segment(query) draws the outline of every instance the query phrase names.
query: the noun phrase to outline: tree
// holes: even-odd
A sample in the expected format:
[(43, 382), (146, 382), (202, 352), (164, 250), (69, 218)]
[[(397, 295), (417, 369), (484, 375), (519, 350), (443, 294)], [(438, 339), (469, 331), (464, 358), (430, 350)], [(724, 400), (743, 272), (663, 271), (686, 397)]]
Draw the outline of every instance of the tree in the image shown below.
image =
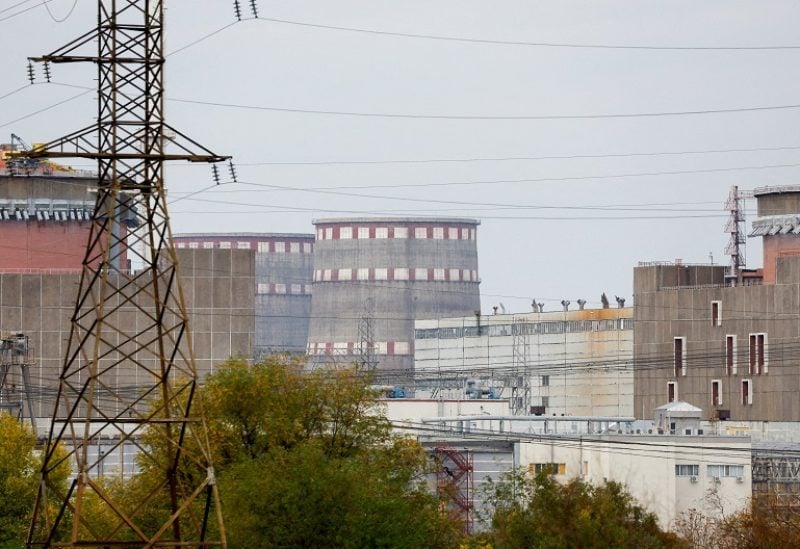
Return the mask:
[[(9, 414), (0, 412), (0, 548), (5, 549), (20, 548), (24, 546), (39, 483), (41, 460), (35, 451), (36, 439), (31, 430)], [(54, 484), (64, 489), (69, 472), (69, 464), (65, 461), (52, 477)]]
[[(442, 513), (437, 498), (427, 489), (426, 476), (430, 462), (423, 448), (416, 441), (391, 435), (391, 426), (381, 411), (369, 378), (353, 367), (308, 372), (299, 359), (276, 355), (252, 366), (241, 360), (231, 360), (208, 377), (196, 403), (203, 408), (221, 496), (229, 548), (308, 547), (451, 547), (460, 537), (459, 525), (450, 523)], [(167, 448), (156, 426), (142, 438), (147, 454), (140, 459), (141, 472), (128, 482), (115, 487), (125, 507), (136, 505), (141, 488), (154, 482)], [(167, 502), (149, 501), (147, 512), (157, 518), (166, 511)], [(187, 441), (187, 451), (194, 451), (191, 441)], [(101, 508), (95, 516), (102, 523)]]
[(576, 478), (565, 484), (559, 484), (552, 476), (544, 472), (534, 476), (519, 470), (506, 475), (489, 487), (487, 497), (492, 513), (493, 531), (481, 537), (496, 549), (533, 548), (567, 548), (606, 547), (656, 548), (679, 547), (683, 545), (676, 537), (661, 530), (654, 515), (644, 510), (616, 481), (595, 486)]

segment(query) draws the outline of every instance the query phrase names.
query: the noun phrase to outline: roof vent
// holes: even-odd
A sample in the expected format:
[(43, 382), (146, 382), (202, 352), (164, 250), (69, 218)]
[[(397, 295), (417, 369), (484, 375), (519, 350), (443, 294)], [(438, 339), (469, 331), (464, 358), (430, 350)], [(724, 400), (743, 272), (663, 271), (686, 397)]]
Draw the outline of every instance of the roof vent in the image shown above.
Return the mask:
[(568, 300), (562, 300), (561, 303), (565, 312), (569, 310), (570, 301)]
[(619, 308), (624, 308), (626, 299), (618, 296), (615, 296), (615, 298), (617, 302)]
[(585, 306), (587, 302), (585, 299), (578, 299), (577, 301), (579, 308), (579, 310), (584, 310)]

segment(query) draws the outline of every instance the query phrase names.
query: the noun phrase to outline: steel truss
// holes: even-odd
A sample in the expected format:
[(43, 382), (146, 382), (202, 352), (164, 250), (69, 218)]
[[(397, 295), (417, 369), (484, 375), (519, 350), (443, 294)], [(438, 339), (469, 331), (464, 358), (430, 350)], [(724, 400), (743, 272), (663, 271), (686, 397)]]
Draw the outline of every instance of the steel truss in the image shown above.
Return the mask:
[[(98, 123), (23, 154), (30, 158), (80, 157), (98, 161), (98, 183), (96, 203), (53, 416), (41, 474), (42, 478), (26, 546), (32, 547), (226, 547), (218, 492), (203, 419), (194, 402), (197, 378), (184, 298), (179, 282), (177, 261), (171, 238), (164, 185), (164, 161), (214, 162), (224, 160), (164, 123), (164, 6), (162, 0), (98, 0), (98, 27), (53, 53), (32, 60), (47, 63), (92, 62), (98, 69)], [(155, 480), (134, 504), (121, 501), (104, 482), (89, 478), (92, 470), (110, 470), (100, 464), (115, 448), (127, 443), (140, 447), (140, 466), (154, 474)], [(68, 460), (78, 472), (64, 493), (50, 478)], [(89, 443), (101, 436), (114, 438), (115, 446), (102, 455), (90, 456)], [(105, 525), (95, 524), (87, 509), (93, 501), (106, 507)], [(157, 502), (169, 509), (152, 522)], [(80, 53), (97, 42), (97, 55)], [(134, 393), (122, 387), (133, 384), (144, 388)], [(107, 526), (110, 513), (114, 524)]]

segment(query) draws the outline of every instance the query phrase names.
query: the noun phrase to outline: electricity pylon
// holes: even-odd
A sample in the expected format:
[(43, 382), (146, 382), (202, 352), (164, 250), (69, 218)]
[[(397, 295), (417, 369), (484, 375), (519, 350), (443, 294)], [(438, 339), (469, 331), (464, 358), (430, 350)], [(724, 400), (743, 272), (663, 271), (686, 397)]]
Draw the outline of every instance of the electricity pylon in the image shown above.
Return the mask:
[[(97, 123), (23, 154), (31, 158), (86, 158), (98, 161), (97, 195), (56, 403), (41, 473), (41, 480), (26, 546), (30, 547), (226, 547), (219, 498), (202, 414), (193, 403), (197, 378), (183, 294), (179, 283), (177, 259), (171, 240), (163, 176), (165, 161), (217, 162), (227, 158), (212, 153), (164, 123), (164, 5), (162, 0), (98, 0), (98, 26), (55, 52), (32, 60), (47, 63), (92, 62), (98, 70), (98, 114)], [(132, 444), (140, 446), (140, 462), (156, 479), (134, 504), (120, 502), (97, 476), (106, 458)], [(55, 470), (68, 459), (78, 472), (64, 493), (50, 480)], [(87, 510), (90, 500), (101, 503), (116, 523), (111, 526), (94, 524)], [(90, 451), (92, 440), (112, 437), (114, 444), (103, 453)], [(153, 512), (160, 501), (167, 509), (153, 526)], [(146, 433), (151, 446), (142, 447), (142, 435)], [(97, 52), (81, 53), (96, 42)]]

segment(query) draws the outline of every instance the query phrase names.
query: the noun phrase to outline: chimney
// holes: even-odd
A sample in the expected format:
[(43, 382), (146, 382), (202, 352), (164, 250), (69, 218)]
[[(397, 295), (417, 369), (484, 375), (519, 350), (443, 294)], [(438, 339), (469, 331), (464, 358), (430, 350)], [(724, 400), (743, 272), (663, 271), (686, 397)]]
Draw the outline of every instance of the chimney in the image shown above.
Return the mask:
[(493, 314), (496, 315), (497, 315), (498, 310), (498, 306), (493, 306), (492, 308), (493, 310)]
[(569, 310), (570, 301), (568, 300), (562, 300), (561, 303), (565, 312)]
[(624, 308), (626, 299), (618, 296), (615, 296), (618, 306), (618, 308)]
[(585, 306), (585, 305), (587, 302), (586, 300), (582, 299), (578, 299), (577, 302), (579, 306), (579, 310), (584, 310)]

